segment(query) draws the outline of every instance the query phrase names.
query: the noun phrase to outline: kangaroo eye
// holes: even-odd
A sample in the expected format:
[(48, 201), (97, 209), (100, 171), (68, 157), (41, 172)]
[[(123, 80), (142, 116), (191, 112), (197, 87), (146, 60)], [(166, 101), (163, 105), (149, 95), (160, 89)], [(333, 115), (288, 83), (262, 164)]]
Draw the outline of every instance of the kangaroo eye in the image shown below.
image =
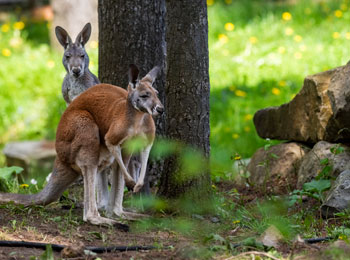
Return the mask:
[(81, 58), (84, 58), (85, 56), (86, 55), (81, 55)]
[(65, 58), (68, 59), (72, 56), (69, 55), (65, 55)]

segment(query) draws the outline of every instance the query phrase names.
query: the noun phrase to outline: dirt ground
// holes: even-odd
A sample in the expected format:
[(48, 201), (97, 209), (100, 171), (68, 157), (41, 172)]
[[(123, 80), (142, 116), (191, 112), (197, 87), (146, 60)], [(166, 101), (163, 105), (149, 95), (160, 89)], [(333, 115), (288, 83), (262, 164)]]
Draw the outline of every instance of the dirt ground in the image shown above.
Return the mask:
[[(104, 260), (111, 259), (182, 259), (181, 250), (187, 246), (191, 241), (173, 232), (159, 231), (146, 231), (134, 230), (132, 221), (128, 223), (130, 227), (129, 232), (121, 231), (114, 227), (96, 226), (83, 222), (82, 218), (83, 214), (83, 209), (81, 203), (76, 203), (73, 208), (63, 202), (57, 202), (44, 207), (38, 206), (26, 207), (11, 205), (0, 205), (0, 240), (23, 241), (57, 244), (71, 247), (66, 253), (58, 252), (54, 252), (55, 259), (94, 259), (99, 258)], [(46, 250), (20, 247), (0, 247), (0, 260), (5, 259), (11, 259), (15, 260), (20, 259), (39, 259)], [(92, 256), (84, 254), (81, 249), (88, 246), (95, 247), (124, 246), (153, 246), (158, 249), (139, 251), (117, 252), (103, 253)]]
[[(0, 240), (38, 242), (68, 246), (68, 250), (61, 252), (54, 252), (55, 259), (100, 259), (104, 260), (113, 259), (195, 259), (188, 254), (196, 245), (196, 241), (170, 229), (165, 228), (152, 231), (144, 231), (137, 229), (133, 222), (124, 222), (130, 225), (130, 232), (121, 231), (114, 227), (96, 226), (82, 222), (83, 209), (80, 203), (82, 190), (77, 189), (68, 196), (73, 199), (74, 203), (70, 200), (54, 203), (45, 207), (38, 206), (26, 207), (11, 205), (0, 205)], [(284, 257), (289, 257), (294, 254), (294, 259), (328, 259), (324, 252), (330, 246), (332, 242), (307, 245), (303, 243), (298, 243), (282, 245), (278, 250)], [(20, 247), (0, 247), (0, 259), (39, 259), (46, 250)], [(115, 252), (88, 255), (81, 249), (90, 246), (98, 247), (117, 246), (153, 246), (157, 249), (141, 251)], [(242, 195), (239, 199), (227, 192), (227, 199), (246, 205), (255, 204), (257, 199), (265, 195), (253, 190), (243, 189), (238, 192)], [(237, 230), (222, 222), (222, 227), (228, 229), (214, 230), (224, 237), (240, 237), (240, 232), (245, 233), (244, 226)], [(251, 254), (246, 254), (245, 250), (237, 252), (238, 256), (234, 258), (230, 255), (225, 255), (225, 252), (214, 254), (215, 259), (253, 259)], [(224, 182), (216, 185), (218, 190), (227, 191), (234, 189), (234, 184)], [(321, 236), (327, 236), (327, 226), (323, 224), (319, 228)], [(200, 220), (200, 225), (221, 225), (211, 223), (208, 219)], [(312, 201), (303, 205), (304, 211), (312, 208)], [(267, 259), (262, 252), (257, 252), (256, 259)], [(346, 252), (350, 252), (350, 246), (342, 244)], [(171, 218), (167, 214), (164, 219)], [(337, 223), (327, 222), (332, 225)]]
[[(81, 222), (82, 212), (81, 208), (70, 210), (60, 209), (58, 204), (43, 208), (35, 209), (34, 207), (31, 212), (27, 210), (15, 209), (15, 206), (0, 209), (0, 240), (22, 241), (26, 241), (57, 244), (75, 247), (80, 245), (89, 246), (159, 246), (159, 249), (144, 251), (116, 252), (99, 254), (93, 257), (83, 256), (71, 258), (72, 259), (94, 259), (99, 256), (102, 259), (180, 259), (178, 249), (187, 245), (187, 240), (174, 234), (166, 232), (134, 232), (132, 229), (128, 232), (121, 231), (111, 227), (95, 226)], [(41, 256), (45, 250), (28, 248), (0, 247), (0, 259), (30, 259), (31, 256)], [(61, 253), (55, 252), (55, 259), (61, 257)], [(174, 249), (167, 249), (170, 245)], [(76, 224), (74, 222), (78, 220)]]

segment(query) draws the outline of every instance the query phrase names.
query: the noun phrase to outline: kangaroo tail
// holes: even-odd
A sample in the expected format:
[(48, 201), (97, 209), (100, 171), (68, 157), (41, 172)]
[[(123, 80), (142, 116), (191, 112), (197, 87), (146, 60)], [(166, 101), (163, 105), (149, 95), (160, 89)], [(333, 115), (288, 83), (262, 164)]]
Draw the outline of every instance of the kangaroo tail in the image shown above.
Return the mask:
[(0, 203), (12, 202), (16, 204), (27, 205), (46, 205), (58, 200), (66, 188), (78, 178), (79, 174), (74, 171), (69, 167), (65, 165), (58, 163), (58, 160), (56, 158), (55, 166), (53, 170), (50, 178), (47, 184), (42, 191), (36, 194), (29, 195), (27, 194), (1, 193), (0, 194)]

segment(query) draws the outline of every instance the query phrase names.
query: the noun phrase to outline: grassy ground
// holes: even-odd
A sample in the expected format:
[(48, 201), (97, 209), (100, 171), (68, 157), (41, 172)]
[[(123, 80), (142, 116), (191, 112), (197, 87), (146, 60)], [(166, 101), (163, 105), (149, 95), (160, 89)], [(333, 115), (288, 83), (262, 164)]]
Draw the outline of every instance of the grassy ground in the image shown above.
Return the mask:
[[(120, 237), (125, 237), (128, 243), (139, 241), (161, 246), (160, 254), (113, 255), (112, 257), (163, 258), (168, 255), (176, 259), (186, 256), (192, 258), (212, 258), (223, 259), (252, 250), (265, 251), (275, 258), (286, 259), (294, 254), (306, 255), (303, 259), (323, 259), (347, 259), (342, 250), (331, 248), (324, 249), (329, 245), (318, 245), (319, 249), (302, 244), (297, 246), (294, 239), (297, 234), (304, 238), (330, 236), (348, 242), (350, 218), (346, 212), (339, 215), (337, 219), (323, 220), (319, 214), (320, 200), (303, 191), (288, 196), (268, 194), (247, 188), (240, 189), (230, 182), (232, 161), (230, 157), (243, 158), (250, 157), (256, 149), (270, 142), (259, 138), (256, 133), (252, 121), (254, 113), (261, 108), (278, 105), (290, 101), (301, 87), (305, 76), (345, 64), (350, 58), (348, 46), (350, 42), (350, 19), (350, 0), (318, 1), (298, 1), (297, 5), (290, 1), (208, 0), (211, 97), (211, 124), (212, 172), (214, 180), (222, 180), (213, 185), (214, 196), (213, 207), (209, 213), (187, 211), (185, 215), (167, 212), (158, 200), (143, 200), (142, 207), (151, 209), (152, 219), (132, 225), (133, 234), (125, 236), (113, 230), (89, 226), (82, 223), (82, 208), (76, 207), (71, 211), (61, 211), (61, 202), (46, 208), (20, 208), (9, 205), (0, 208), (1, 221), (0, 238), (5, 239), (55, 242), (54, 236), (58, 236), (58, 243), (73, 244), (79, 241), (88, 244), (110, 245), (114, 243), (124, 244)], [(60, 90), (61, 83), (65, 73), (61, 61), (61, 54), (51, 51), (48, 44), (47, 30), (49, 25), (32, 23), (26, 20), (10, 20), (0, 25), (0, 134), (0, 149), (7, 141), (29, 139), (54, 138), (56, 126), (65, 106)], [(282, 235), (283, 246), (277, 250), (261, 245), (258, 240), (270, 226), (275, 226)], [(87, 49), (93, 63), (89, 66), (97, 73), (97, 43), (91, 42)], [(37, 186), (30, 184), (28, 188), (17, 186), (21, 192), (36, 192)], [(163, 251), (162, 245), (175, 247), (175, 251)], [(183, 250), (183, 242), (192, 246)], [(35, 212), (29, 219), (28, 211)], [(70, 232), (81, 227), (79, 232)], [(38, 257), (41, 252), (32, 253)], [(238, 248), (234, 246), (244, 241)], [(0, 166), (4, 163), (1, 158)]]
[(349, 0), (333, 1), (299, 1), (294, 5), (288, 3), (294, 1), (254, 1), (208, 0), (209, 24), (209, 36), (211, 95), (211, 140), (213, 160), (217, 161), (227, 159), (229, 154), (239, 153), (244, 157), (250, 157), (257, 148), (267, 142), (257, 136), (252, 120), (254, 113), (259, 109), (271, 106), (277, 106), (290, 101), (301, 88), (304, 78), (308, 75), (346, 64), (350, 57), (350, 29), (348, 25), (350, 21)]

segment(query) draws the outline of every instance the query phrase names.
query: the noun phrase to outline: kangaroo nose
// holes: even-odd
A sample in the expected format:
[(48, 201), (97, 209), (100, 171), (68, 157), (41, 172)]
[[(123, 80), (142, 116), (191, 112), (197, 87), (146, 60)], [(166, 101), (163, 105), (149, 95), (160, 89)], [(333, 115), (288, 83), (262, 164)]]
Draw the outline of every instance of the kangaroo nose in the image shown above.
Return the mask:
[(73, 66), (72, 71), (74, 75), (79, 75), (81, 71), (82, 70), (78, 67), (74, 67)]
[(162, 107), (158, 106), (156, 109), (156, 110), (159, 114), (163, 114), (164, 110), (164, 107)]

